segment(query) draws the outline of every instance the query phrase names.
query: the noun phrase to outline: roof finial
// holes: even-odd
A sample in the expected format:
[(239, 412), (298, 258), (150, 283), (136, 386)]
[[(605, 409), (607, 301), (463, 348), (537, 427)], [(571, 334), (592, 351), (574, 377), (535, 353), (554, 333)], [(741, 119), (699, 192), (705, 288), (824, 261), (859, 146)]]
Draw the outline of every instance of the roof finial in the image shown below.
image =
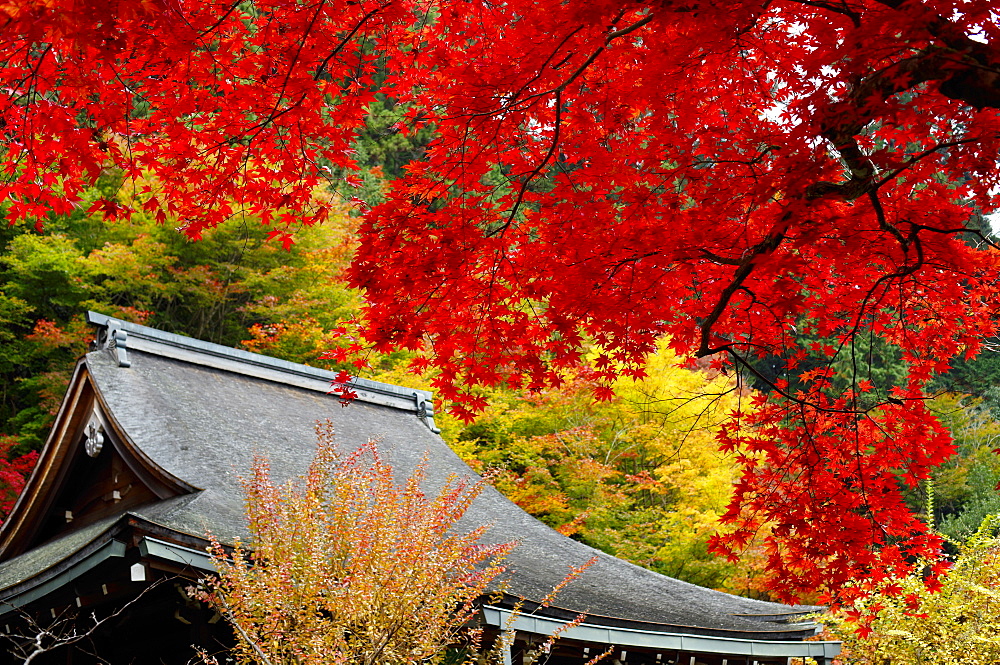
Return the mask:
[(126, 368), (131, 365), (127, 355), (127, 345), (128, 333), (111, 323), (109, 327), (106, 345), (107, 350), (113, 350), (116, 356), (118, 366)]

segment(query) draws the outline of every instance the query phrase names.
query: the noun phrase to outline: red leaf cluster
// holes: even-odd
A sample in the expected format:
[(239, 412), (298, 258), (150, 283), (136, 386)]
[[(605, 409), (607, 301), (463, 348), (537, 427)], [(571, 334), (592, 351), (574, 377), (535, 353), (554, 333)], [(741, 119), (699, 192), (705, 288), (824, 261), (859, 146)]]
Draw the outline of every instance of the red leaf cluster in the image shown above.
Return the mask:
[(905, 505), (900, 492), (901, 483), (912, 486), (929, 477), (931, 468), (948, 458), (954, 452), (949, 434), (927, 411), (922, 400), (914, 399), (911, 406), (887, 404), (874, 413), (852, 411), (847, 399), (831, 400), (821, 393), (807, 397), (800, 393), (797, 400), (772, 401), (741, 417), (722, 433), (723, 447), (737, 452), (744, 470), (727, 513), (721, 518), (734, 528), (713, 540), (715, 550), (735, 556), (763, 525), (772, 524), (767, 540), (768, 567), (779, 593), (788, 600), (824, 588), (838, 589), (852, 580), (865, 579), (873, 583), (904, 573), (916, 555), (935, 551), (942, 541)]
[[(145, 187), (128, 206), (179, 219), (189, 235), (243, 211), (275, 225), (322, 220), (327, 204), (314, 193), (328, 165), (351, 169), (350, 145), (375, 94), (374, 76), (385, 67), (381, 91), (410, 106), (400, 132), (430, 127), (436, 138), (365, 219), (350, 280), (367, 292), (362, 349), (421, 348), (437, 370), (435, 387), (467, 417), (480, 405), (468, 384), (550, 387), (592, 347), (600, 351), (595, 378), (604, 387), (620, 374), (638, 375), (657, 339), (667, 336), (680, 355), (710, 357), (760, 379), (759, 358), (786, 359), (788, 373), (803, 360), (796, 341), (806, 334), (822, 340), (815, 353), (840, 355), (864, 335), (896, 346), (909, 366), (909, 380), (890, 395), (849, 371), (852, 388), (836, 396), (833, 363), (798, 378), (801, 391), (782, 376), (768, 400), (740, 415), (722, 443), (742, 454), (747, 468), (729, 516), (738, 526), (715, 545), (733, 552), (761, 518), (776, 523), (770, 564), (790, 593), (898, 567), (936, 542), (902, 504), (896, 477), (915, 483), (952, 451), (947, 436), (922, 406), (923, 386), (957, 354), (972, 354), (995, 329), (997, 260), (976, 216), (996, 208), (1000, 143), (1000, 33), (992, 4), (958, 0), (736, 1), (515, 0), (426, 3), (419, 0), (223, 1), (33, 0), (1, 4), (0, 107), (0, 199), (9, 222), (36, 221), (79, 204), (82, 188), (111, 166)], [(94, 209), (118, 217), (129, 211), (100, 201)]]
[[(598, 348), (596, 397), (603, 399), (614, 376), (640, 371), (656, 340), (666, 335), (679, 355), (716, 356), (772, 391), (736, 418), (720, 443), (740, 454), (746, 469), (728, 514), (732, 528), (713, 543), (718, 551), (736, 555), (763, 523), (772, 523), (768, 557), (774, 586), (787, 598), (903, 570), (915, 555), (932, 553), (940, 543), (902, 502), (901, 484), (916, 484), (954, 451), (948, 435), (924, 407), (923, 387), (958, 354), (974, 353), (995, 328), (998, 256), (981, 233), (977, 214), (996, 208), (1000, 138), (1000, 30), (988, 8), (971, 2), (867, 0), (854, 3), (740, 2), (534, 2), (447, 3), (406, 73), (417, 119), (437, 128), (426, 157), (367, 214), (351, 279), (365, 290), (371, 343), (426, 349), (438, 370), (436, 386), (445, 399), (466, 400), (461, 384), (549, 386), (589, 348)], [(907, 381), (891, 391), (870, 381), (856, 344), (863, 337), (896, 347), (909, 368)], [(811, 336), (824, 365), (797, 375), (792, 371), (803, 359), (798, 340)], [(774, 382), (760, 371), (761, 361), (782, 363), (784, 375)], [(854, 368), (837, 372), (835, 360), (848, 357)], [(838, 380), (852, 386), (836, 395)]]
[(16, 446), (18, 441), (16, 436), (0, 435), (0, 518), (5, 519), (12, 509), (16, 500), (25, 484), (38, 459), (38, 451), (33, 451), (13, 457), (11, 450)]
[[(329, 203), (313, 194), (331, 166), (353, 166), (347, 149), (374, 93), (369, 82), (377, 64), (369, 46), (389, 38), (412, 21), (404, 4), (371, 0), (310, 4), (279, 0), (255, 2), (251, 9), (230, 1), (202, 0), (181, 3), (168, 0), (30, 0), (0, 5), (3, 38), (0, 42), (0, 125), (5, 136), (0, 150), (1, 194), (8, 222), (41, 221), (52, 211), (65, 214), (81, 202), (82, 189), (111, 167), (140, 182), (147, 173), (156, 174), (156, 185), (140, 188), (138, 198), (127, 206), (100, 200), (89, 209), (117, 217), (141, 206), (165, 222), (169, 214), (195, 239), (203, 229), (245, 212), (267, 223), (311, 223), (325, 218)], [(286, 232), (274, 232), (285, 245), (291, 240)]]

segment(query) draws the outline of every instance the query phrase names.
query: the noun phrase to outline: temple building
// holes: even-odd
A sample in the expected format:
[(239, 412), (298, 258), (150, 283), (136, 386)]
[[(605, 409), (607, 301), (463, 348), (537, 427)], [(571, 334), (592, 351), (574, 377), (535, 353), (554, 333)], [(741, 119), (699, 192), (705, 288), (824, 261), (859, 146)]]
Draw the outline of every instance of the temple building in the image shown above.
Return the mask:
[[(215, 569), (206, 551), (208, 532), (225, 543), (247, 535), (238, 475), (248, 472), (255, 454), (267, 454), (276, 482), (303, 473), (315, 453), (315, 423), (332, 420), (341, 444), (381, 438), (380, 449), (399, 473), (407, 476), (426, 454), (430, 457), (428, 483), (440, 482), (450, 474), (474, 475), (438, 436), (430, 393), (358, 379), (356, 400), (345, 408), (329, 393), (332, 373), (89, 313), (97, 335), (91, 351), (79, 361), (38, 464), (0, 533), (0, 626), (9, 634), (24, 629), (28, 617), (38, 626), (77, 624), (84, 631), (96, 619), (108, 618), (85, 640), (49, 652), (35, 663), (189, 663), (196, 645), (213, 654), (233, 644), (232, 631), (216, 612), (187, 596), (186, 587)], [(597, 551), (552, 530), (488, 487), (463, 518), (470, 529), (488, 523), (491, 540), (519, 542), (509, 559), (508, 597), (484, 599), (479, 620), (490, 629), (515, 628), (517, 641), (504, 658), (519, 664), (525, 653), (560, 627), (566, 628), (542, 663), (580, 665), (610, 648), (609, 663), (680, 665), (782, 665), (808, 656), (824, 664), (839, 652), (839, 643), (811, 641), (816, 625), (800, 620), (810, 609), (737, 597), (672, 579)], [(512, 603), (523, 597), (529, 610), (575, 567), (596, 556), (596, 562), (561, 592), (553, 606), (511, 617)]]

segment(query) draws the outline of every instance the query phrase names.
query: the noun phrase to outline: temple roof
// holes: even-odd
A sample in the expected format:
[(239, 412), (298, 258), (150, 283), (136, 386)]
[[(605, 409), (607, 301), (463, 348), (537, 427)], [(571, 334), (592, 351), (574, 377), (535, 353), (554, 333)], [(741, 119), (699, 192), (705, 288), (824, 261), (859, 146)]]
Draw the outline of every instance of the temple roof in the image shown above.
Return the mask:
[[(452, 474), (475, 475), (436, 433), (429, 393), (370, 382), (358, 382), (359, 398), (346, 407), (328, 390), (334, 374), (91, 314), (100, 334), (96, 348), (82, 359), (39, 464), (0, 535), (0, 598), (14, 596), (67, 570), (107, 542), (126, 519), (173, 543), (203, 542), (208, 531), (224, 542), (248, 537), (237, 476), (248, 472), (256, 454), (269, 457), (273, 478), (278, 482), (304, 472), (316, 450), (316, 422), (333, 421), (339, 445), (352, 446), (378, 437), (380, 450), (401, 476), (407, 476), (426, 455), (429, 459), (428, 491)], [(543, 599), (571, 568), (596, 557), (596, 561), (558, 596), (556, 607), (543, 612), (556, 619), (587, 613), (586, 624), (656, 632), (754, 640), (801, 641), (813, 629), (786, 621), (811, 609), (736, 597), (669, 578), (600, 552), (564, 536), (524, 512), (492, 488), (487, 488), (465, 515), (464, 528), (491, 525), (487, 540), (519, 542), (509, 559), (509, 593), (531, 601)], [(104, 429), (117, 457), (100, 468), (115, 469), (115, 483), (127, 471), (145, 491), (105, 500), (111, 508), (91, 509), (74, 524), (66, 506), (85, 490), (71, 481), (93, 462), (79, 451), (87, 440), (88, 423)]]

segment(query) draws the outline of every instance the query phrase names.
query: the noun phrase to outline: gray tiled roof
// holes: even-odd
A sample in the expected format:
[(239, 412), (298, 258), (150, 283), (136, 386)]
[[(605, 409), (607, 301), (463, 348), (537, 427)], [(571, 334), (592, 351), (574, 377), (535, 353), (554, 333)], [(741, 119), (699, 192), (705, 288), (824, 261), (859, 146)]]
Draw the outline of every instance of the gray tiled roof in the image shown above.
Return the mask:
[[(235, 372), (232, 366), (201, 357), (197, 363), (157, 353), (152, 345), (145, 352), (134, 346), (128, 350), (129, 367), (122, 366), (113, 350), (96, 350), (84, 360), (102, 401), (134, 446), (156, 466), (201, 491), (189, 496), (130, 509), (135, 515), (175, 531), (200, 537), (209, 531), (225, 542), (246, 534), (237, 476), (248, 471), (255, 453), (269, 456), (276, 481), (304, 471), (315, 449), (314, 427), (317, 421), (332, 420), (341, 445), (359, 444), (371, 437), (381, 437), (380, 449), (402, 476), (408, 474), (426, 453), (430, 458), (429, 489), (452, 473), (471, 475), (471, 471), (414, 411), (359, 400), (345, 407), (321, 389)], [(558, 533), (527, 514), (489, 487), (466, 514), (466, 526), (492, 525), (488, 538), (497, 541), (520, 541), (510, 558), (510, 592), (528, 599), (541, 599), (574, 567), (596, 556), (598, 561), (559, 595), (557, 605), (570, 613), (585, 612), (595, 621), (619, 626), (661, 624), (665, 631), (770, 640), (800, 639), (810, 631), (772, 619), (804, 610), (723, 594), (663, 576), (594, 550)], [(24, 573), (28, 553), (0, 566), (0, 582)], [(76, 541), (46, 546), (56, 552), (81, 547)]]

